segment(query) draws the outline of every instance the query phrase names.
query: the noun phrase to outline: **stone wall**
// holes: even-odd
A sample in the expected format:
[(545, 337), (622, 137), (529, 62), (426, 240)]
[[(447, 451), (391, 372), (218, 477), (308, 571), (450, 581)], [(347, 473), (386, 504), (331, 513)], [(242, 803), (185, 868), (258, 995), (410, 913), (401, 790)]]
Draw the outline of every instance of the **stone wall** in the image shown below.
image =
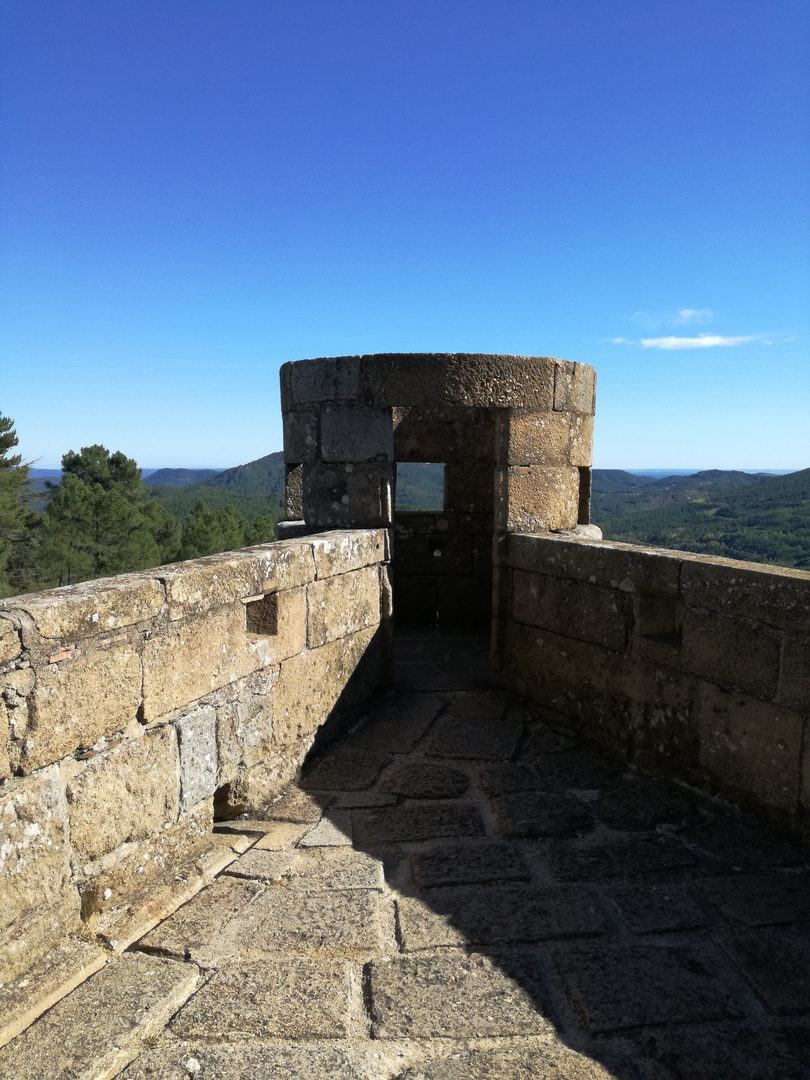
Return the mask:
[(0, 605), (0, 983), (6, 987), (51, 950), (66, 950), (61, 974), (101, 962), (98, 943), (120, 949), (189, 895), (235, 854), (215, 846), (211, 825), (215, 807), (227, 817), (269, 800), (297, 770), (317, 731), (337, 708), (357, 702), (387, 679), (389, 598), (385, 531), (339, 532), (262, 546), (86, 584), (8, 599)]
[[(301, 521), (298, 532), (338, 527), (393, 527), (393, 588), (400, 621), (487, 624), (491, 616), (493, 534), (530, 529), (570, 529), (589, 520), (590, 476), (596, 374), (590, 366), (547, 357), (476, 354), (378, 354), (296, 361), (281, 367), (281, 384), (287, 488), (287, 518)], [(444, 463), (444, 501), (442, 513), (395, 512), (396, 461)]]
[(674, 775), (796, 821), (808, 821), (810, 806), (810, 572), (613, 543), (593, 542), (556, 536), (512, 534), (499, 541), (499, 579), (493, 652), (497, 681), (569, 717), (572, 724), (623, 752), (631, 763), (645, 770)]

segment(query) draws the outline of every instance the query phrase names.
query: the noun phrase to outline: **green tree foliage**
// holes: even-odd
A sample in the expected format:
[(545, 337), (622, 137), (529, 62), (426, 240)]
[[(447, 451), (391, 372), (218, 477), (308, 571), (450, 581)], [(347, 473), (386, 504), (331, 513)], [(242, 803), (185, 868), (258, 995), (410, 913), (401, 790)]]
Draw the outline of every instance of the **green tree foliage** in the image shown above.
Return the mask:
[(214, 511), (210, 509), (204, 500), (198, 499), (193, 510), (188, 514), (183, 524), (180, 554), (181, 559), (196, 558), (223, 551), (235, 550), (253, 544), (267, 542), (274, 539), (275, 516), (271, 514), (261, 516), (251, 523), (232, 504)]
[(14, 547), (24, 541), (29, 520), (31, 516), (24, 503), (22, 496), (28, 481), (28, 466), (22, 463), (21, 455), (9, 453), (19, 444), (13, 421), (0, 413), (0, 596), (10, 595), (14, 591), (8, 578), (8, 561)]

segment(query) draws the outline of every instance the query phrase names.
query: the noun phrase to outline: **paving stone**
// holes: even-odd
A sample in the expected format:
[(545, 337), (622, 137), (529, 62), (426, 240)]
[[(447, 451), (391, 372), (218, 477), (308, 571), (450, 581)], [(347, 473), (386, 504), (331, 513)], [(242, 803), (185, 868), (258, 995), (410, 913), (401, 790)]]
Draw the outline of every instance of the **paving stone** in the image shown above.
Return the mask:
[(269, 956), (292, 956), (335, 957), (363, 955), (380, 951), (382, 940), (377, 893), (367, 889), (350, 889), (312, 894), (294, 889), (270, 888), (259, 895), (255, 901), (229, 922), (222, 934), (211, 944), (220, 950), (220, 955), (256, 959)]
[(730, 1019), (741, 1015), (741, 1011), (717, 976), (713, 960), (704, 947), (658, 947), (585, 944), (559, 948), (556, 955), (568, 990), (588, 1031), (593, 1034), (631, 1029), (648, 1025)]
[(138, 947), (151, 951), (157, 951), (179, 959), (188, 958), (199, 960), (213, 938), (217, 936), (228, 922), (248, 905), (261, 891), (260, 885), (226, 876), (218, 878), (138, 941)]
[(577, 746), (579, 742), (576, 738), (541, 724), (535, 724), (529, 727), (521, 747), (520, 759), (543, 758), (570, 750)]
[[(543, 756), (534, 758), (533, 763), (542, 779), (543, 789), (552, 792), (562, 792), (570, 790), (592, 790), (610, 786), (615, 786), (623, 782), (626, 766), (617, 758), (607, 752), (597, 751), (586, 748), (579, 748), (547, 757)], [(524, 760), (523, 754), (518, 754), (517, 760)]]
[(512, 1046), (495, 1049), (477, 1050), (459, 1049), (448, 1057), (425, 1066), (410, 1069), (403, 1074), (402, 1080), (530, 1080), (614, 1080), (613, 1076), (599, 1063), (577, 1053), (557, 1040), (534, 1044), (530, 1049)]
[(601, 790), (592, 805), (594, 816), (613, 829), (624, 831), (646, 831), (654, 829), (661, 824), (683, 827), (701, 819), (693, 800), (680, 789), (665, 781), (628, 779), (620, 786)]
[(742, 869), (795, 864), (805, 861), (807, 855), (800, 848), (789, 843), (777, 833), (766, 826), (758, 826), (753, 822), (744, 823), (730, 818), (721, 818), (685, 829), (680, 834), (680, 839), (696, 850), (705, 853), (726, 864), (728, 868), (736, 867)]
[(425, 803), (417, 801), (404, 803), (398, 807), (375, 810), (354, 810), (353, 818), (357, 843), (364, 848), (381, 843), (404, 843), (446, 837), (458, 838), (483, 835), (484, 826), (477, 808), (471, 804), (453, 802), (437, 803)]
[(498, 722), (503, 716), (506, 709), (506, 700), (497, 694), (481, 692), (457, 695), (448, 707), (444, 718), (450, 719), (473, 718), (483, 718)]
[(295, 823), (279, 822), (273, 823), (273, 828), (267, 830), (255, 844), (255, 848), (265, 850), (282, 850), (297, 844), (309, 829), (308, 825)]
[(528, 881), (530, 876), (517, 851), (511, 846), (503, 843), (483, 842), (472, 846), (446, 845), (426, 853), (411, 856), (414, 877), (419, 887), (445, 886), (508, 881)]
[(674, 1076), (679, 1080), (718, 1080), (723, 1077), (738, 1080), (806, 1080), (810, 1073), (810, 1047), (799, 1045), (790, 1037), (792, 1033), (753, 1025), (744, 1022), (691, 1026), (645, 1032), (639, 1039), (644, 1057), (655, 1064), (654, 1080), (669, 1080)]
[(776, 870), (766, 875), (738, 875), (701, 881), (697, 886), (703, 897), (727, 919), (734, 923), (746, 926), (761, 926), (789, 923), (801, 923), (810, 921), (810, 874)]
[(459, 953), (378, 961), (369, 964), (373, 1024), (372, 1033), (375, 1038), (485, 1037), (550, 1033), (551, 1027), (543, 1015), (543, 993), (539, 967), (534, 956), (525, 950), (520, 954), (492, 957)]
[(346, 745), (373, 750), (395, 753), (409, 753), (414, 749), (444, 706), (441, 700), (433, 693), (403, 693), (390, 696), (371, 711), (366, 721), (360, 726), (352, 731), (345, 741)]
[(333, 810), (325, 817), (298, 842), (301, 847), (331, 847), (348, 846), (352, 844), (352, 813), (348, 810)]
[(264, 1043), (259, 1039), (246, 1043), (216, 1046), (182, 1043), (145, 1052), (122, 1073), (118, 1080), (241, 1080), (400, 1080), (403, 1067), (413, 1055), (405, 1055), (399, 1044), (392, 1047), (379, 1043), (357, 1046), (339, 1042), (325, 1042)]
[(497, 720), (485, 717), (443, 717), (438, 721), (430, 739), (427, 752), (433, 756), (462, 759), (508, 760), (514, 753), (523, 730), (519, 723), (505, 719)]
[(738, 935), (724, 945), (740, 968), (772, 1010), (781, 1014), (810, 1012), (810, 928), (792, 927), (788, 929), (775, 929), (759, 930)]
[(341, 851), (324, 848), (285, 852), (252, 850), (228, 867), (229, 874), (272, 884), (282, 884), (286, 887), (313, 892), (358, 888), (381, 890), (384, 884), (381, 863), (370, 856), (353, 850)]
[(480, 782), (483, 789), (489, 795), (511, 794), (524, 791), (536, 791), (544, 789), (544, 780), (532, 764), (524, 764), (502, 763), (483, 767), (480, 772)]
[(314, 764), (310, 765), (305, 764), (300, 787), (312, 791), (361, 791), (371, 787), (391, 760), (390, 756), (368, 751), (340, 747), (331, 750)]
[(346, 962), (315, 960), (298, 957), (287, 960), (235, 961), (225, 964), (184, 1006), (171, 1022), (170, 1031), (179, 1038), (201, 1038), (207, 1040), (238, 1037), (333, 1038), (347, 1034), (350, 1001), (349, 966)]
[(59, 1002), (24, 1032), (0, 1051), (0, 1079), (5, 1080), (80, 1080), (95, 1080), (115, 1076), (139, 1051), (142, 1039), (158, 1034), (171, 1016), (199, 983), (199, 972), (195, 966), (144, 954), (128, 954), (117, 958)]
[(506, 944), (598, 935), (604, 931), (603, 918), (589, 896), (578, 888), (562, 888), (542, 889), (522, 883), (511, 883), (493, 887), (460, 887), (426, 890), (419, 899), (403, 898), (398, 901), (401, 931), (405, 947), (407, 951), (463, 942), (474, 944)]
[(442, 766), (420, 762), (395, 767), (384, 776), (379, 785), (381, 790), (411, 798), (458, 798), (469, 789), (470, 779), (468, 775), (458, 770)]
[(663, 875), (694, 866), (694, 860), (688, 851), (676, 842), (663, 836), (642, 840), (606, 843), (600, 845), (559, 842), (549, 845), (546, 857), (555, 876), (562, 881), (597, 881), (601, 879), (632, 878), (642, 874), (654, 874)]
[(361, 791), (357, 792), (347, 792), (337, 795), (332, 805), (334, 809), (373, 808), (392, 806), (397, 805), (397, 797), (392, 794), (388, 794), (375, 791)]
[(276, 799), (262, 807), (262, 815), (271, 821), (280, 821), (307, 824), (314, 824), (319, 821), (324, 810), (331, 802), (330, 796), (319, 796), (317, 799), (296, 787), (291, 787), (279, 795)]
[(605, 890), (607, 896), (618, 911), (630, 932), (637, 934), (662, 933), (695, 929), (706, 925), (706, 917), (701, 909), (683, 887), (675, 883), (650, 883), (636, 880), (628, 884), (614, 884)]
[(541, 792), (524, 792), (499, 797), (492, 800), (492, 805), (501, 833), (507, 837), (573, 836), (589, 829), (593, 821), (588, 808), (574, 796), (569, 794), (548, 794)]

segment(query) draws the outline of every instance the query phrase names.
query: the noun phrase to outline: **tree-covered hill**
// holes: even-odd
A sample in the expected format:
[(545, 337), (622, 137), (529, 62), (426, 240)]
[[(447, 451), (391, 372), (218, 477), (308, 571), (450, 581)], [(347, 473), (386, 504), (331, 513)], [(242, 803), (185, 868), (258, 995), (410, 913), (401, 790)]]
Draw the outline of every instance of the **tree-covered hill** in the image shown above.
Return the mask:
[[(268, 515), (276, 521), (281, 517), (284, 500), (284, 465), (282, 452), (276, 452), (251, 462), (218, 473), (214, 472), (201, 483), (174, 485), (167, 483), (154, 483), (154, 474), (147, 479), (151, 498), (183, 522), (201, 498), (211, 510), (219, 510), (231, 505), (250, 522)], [(180, 470), (160, 470), (168, 476)]]

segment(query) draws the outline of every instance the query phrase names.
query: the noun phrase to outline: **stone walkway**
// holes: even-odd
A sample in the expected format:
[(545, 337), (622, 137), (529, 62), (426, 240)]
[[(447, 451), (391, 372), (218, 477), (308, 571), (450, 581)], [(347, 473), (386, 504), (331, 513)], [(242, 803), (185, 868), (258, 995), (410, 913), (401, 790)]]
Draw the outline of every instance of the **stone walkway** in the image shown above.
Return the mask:
[(810, 1075), (810, 878), (806, 851), (729, 807), (671, 782), (640, 778), (566, 729), (561, 719), (487, 690), (484, 642), (426, 631), (397, 638), (397, 690), (379, 697), (350, 733), (307, 765), (302, 781), (267, 808), (262, 820), (217, 825), (218, 836), (240, 855), (211, 885), (48, 1012), (0, 1053), (0, 1078), (147, 1080), (546, 1080), (806, 1080)]

